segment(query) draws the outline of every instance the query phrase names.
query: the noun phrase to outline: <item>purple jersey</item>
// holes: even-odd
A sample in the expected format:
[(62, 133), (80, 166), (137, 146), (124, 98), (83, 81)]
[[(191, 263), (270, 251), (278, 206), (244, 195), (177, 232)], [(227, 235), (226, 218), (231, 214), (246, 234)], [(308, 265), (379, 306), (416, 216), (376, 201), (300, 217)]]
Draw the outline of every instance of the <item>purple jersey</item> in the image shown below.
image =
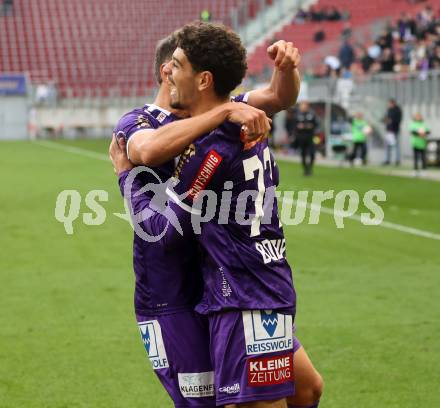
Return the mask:
[(244, 93), (234, 96), (231, 97), (231, 101), (235, 102), (239, 102), (248, 103), (249, 93), (250, 92), (245, 92), (247, 93)]
[[(208, 190), (215, 192), (217, 197), (215, 215), (209, 222), (201, 223), (201, 232), (198, 238), (203, 251), (202, 258), (202, 270), (205, 284), (203, 297), (195, 310), (203, 314), (228, 309), (279, 309), (295, 314), (296, 298), (293, 286), (291, 269), (285, 257), (285, 239), (278, 216), (277, 201), (275, 195), (275, 189), (278, 184), (278, 169), (266, 141), (259, 143), (245, 150), (240, 140), (240, 127), (234, 124), (226, 122), (209, 134), (197, 139), (193, 146), (191, 154), (183, 158), (184, 163), (179, 163), (175, 176), (180, 180), (174, 188), (174, 192), (180, 195), (189, 192), (183, 201), (178, 200), (176, 194), (171, 192), (171, 198), (178, 203), (170, 206), (181, 217), (185, 217), (184, 212), (192, 208), (194, 213), (194, 203)], [(208, 212), (207, 208), (201, 210)]]
[[(136, 277), (135, 292), (135, 309), (137, 314), (148, 315), (157, 315), (171, 313), (184, 310), (191, 310), (200, 298), (203, 284), (198, 259), (197, 242), (190, 238), (182, 241), (171, 250), (156, 242), (147, 242), (135, 233), (133, 248), (133, 264)], [(129, 145), (131, 136), (138, 131), (148, 129), (154, 129), (178, 119), (169, 112), (154, 105), (145, 105), (144, 107), (135, 109), (122, 117), (113, 131), (119, 137), (124, 137), (127, 141), (127, 150)], [(131, 191), (133, 195), (148, 183), (159, 184), (169, 179), (174, 171), (174, 161), (170, 161), (152, 169), (159, 176), (160, 181), (150, 172), (142, 172), (137, 175)], [(139, 202), (132, 201), (133, 209), (138, 212)], [(144, 196), (151, 199), (154, 194), (152, 191), (147, 191)], [(120, 186), (123, 191), (123, 181), (126, 176), (120, 178)]]

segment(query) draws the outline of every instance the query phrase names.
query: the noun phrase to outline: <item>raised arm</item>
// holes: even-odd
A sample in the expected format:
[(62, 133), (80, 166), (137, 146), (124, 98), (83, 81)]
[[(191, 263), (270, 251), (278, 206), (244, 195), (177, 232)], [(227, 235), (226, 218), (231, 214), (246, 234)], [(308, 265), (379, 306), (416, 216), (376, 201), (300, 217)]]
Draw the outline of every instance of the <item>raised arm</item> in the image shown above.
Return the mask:
[(132, 163), (136, 165), (157, 166), (177, 156), (190, 144), (199, 137), (211, 131), (227, 120), (247, 127), (250, 141), (268, 132), (270, 128), (270, 120), (263, 111), (242, 103), (227, 102), (197, 117), (179, 120), (156, 129), (141, 130), (136, 132), (131, 138), (128, 148), (128, 154)]
[(301, 58), (298, 49), (294, 47), (292, 43), (280, 40), (268, 47), (267, 51), (269, 58), (274, 61), (274, 69), (270, 84), (265, 88), (254, 90), (250, 92), (248, 102), (249, 104), (266, 112), (266, 114), (270, 115), (286, 109), (295, 104), (300, 90), (300, 77), (298, 67)]

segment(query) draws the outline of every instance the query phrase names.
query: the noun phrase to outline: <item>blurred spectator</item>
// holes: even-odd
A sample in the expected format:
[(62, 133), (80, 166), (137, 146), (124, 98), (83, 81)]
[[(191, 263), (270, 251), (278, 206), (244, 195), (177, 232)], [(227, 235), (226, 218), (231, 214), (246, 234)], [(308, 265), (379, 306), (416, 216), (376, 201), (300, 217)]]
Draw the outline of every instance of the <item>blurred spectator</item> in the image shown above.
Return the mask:
[(415, 175), (419, 175), (419, 162), (421, 165), (421, 169), (426, 169), (426, 157), (427, 137), (431, 131), (424, 121), (422, 116), (420, 113), (416, 113), (414, 116), (409, 128), (411, 136), (411, 143), (413, 148), (414, 156), (414, 165)]
[(329, 11), (327, 6), (323, 6), (320, 11), (321, 17), (321, 21), (329, 21), (328, 15)]
[(311, 6), (309, 10), (309, 13), (311, 21), (315, 22), (319, 22), (323, 20), (323, 16), (321, 12), (314, 7), (316, 6)]
[(13, 0), (3, 0), (3, 15), (6, 16), (10, 15), (12, 14), (13, 6)]
[(399, 37), (401, 42), (411, 40), (409, 39), (415, 38), (414, 37), (416, 33), (416, 25), (415, 20), (411, 18), (411, 16), (407, 13), (402, 13), (400, 18), (397, 22), (397, 29)]
[(340, 49), (339, 54), (339, 59), (343, 68), (350, 69), (351, 66), (354, 61), (355, 57), (355, 53), (349, 39), (345, 40)]
[(331, 71), (339, 71), (341, 66), (341, 62), (340, 61), (336, 56), (332, 56), (330, 55), (325, 58), (324, 62), (327, 67), (327, 77)]
[(349, 20), (351, 16), (349, 11), (347, 10), (343, 10), (341, 14), (341, 18), (344, 22), (345, 21)]
[(440, 69), (440, 45), (435, 46), (435, 50), (429, 58), (429, 67), (432, 69)]
[(352, 123), (352, 130), (353, 150), (352, 154), (348, 157), (352, 165), (354, 164), (354, 161), (357, 157), (359, 151), (363, 165), (366, 165), (367, 161), (367, 137), (372, 133), (372, 129), (364, 119), (362, 112), (357, 112), (354, 117)]
[(398, 72), (403, 72), (407, 71), (407, 66), (403, 58), (403, 54), (399, 51), (400, 52), (397, 52), (394, 58), (394, 64), (393, 71), (397, 73)]
[(343, 28), (341, 32), (341, 37), (342, 41), (344, 41), (352, 37), (352, 30), (351, 23), (349, 22), (345, 22), (343, 26)]
[(302, 23), (306, 21), (309, 17), (309, 15), (304, 9), (300, 8), (295, 17), (294, 21), (298, 23)]
[(417, 42), (410, 52), (410, 59), (409, 63), (411, 71), (416, 71), (414, 70), (420, 69), (423, 64), (423, 62), (426, 58), (426, 47), (425, 43), (422, 39), (421, 41), (417, 41)]
[(381, 48), (376, 44), (374, 44), (369, 47), (368, 48), (368, 55), (374, 60), (378, 58), (381, 54)]
[(337, 21), (341, 20), (342, 17), (340, 12), (338, 11), (336, 7), (331, 7), (327, 14), (327, 17), (328, 21)]
[(319, 30), (314, 33), (314, 37), (313, 38), (314, 42), (318, 43), (324, 41), (325, 39), (325, 32), (324, 32), (321, 27)]
[(51, 80), (46, 83), (41, 83), (37, 85), (35, 95), (36, 103), (40, 105), (48, 105), (55, 106), (58, 100), (58, 92), (55, 80)]
[(48, 100), (50, 92), (49, 88), (46, 84), (42, 83), (40, 83), (36, 88), (36, 96), (35, 94), (37, 104), (44, 104), (48, 102)]
[(359, 61), (360, 60), (361, 67), (364, 73), (368, 73), (371, 67), (374, 62), (374, 59), (370, 57), (365, 49), (362, 49), (361, 52), (360, 57)]
[(392, 150), (395, 150), (395, 164), (398, 165), (400, 164), (400, 127), (402, 119), (402, 111), (395, 99), (390, 99), (388, 104), (388, 108), (384, 120), (386, 128), (385, 140), (386, 146), (386, 155), (385, 160), (383, 164), (387, 165), (391, 164), (392, 156)]
[(393, 40), (391, 32), (386, 29), (384, 29), (382, 33), (379, 37), (376, 42), (381, 48), (382, 50), (388, 48), (390, 48), (391, 49), (393, 45)]
[(200, 16), (200, 20), (204, 22), (210, 22), (212, 17), (211, 14), (211, 12), (207, 9), (205, 9), (201, 11)]
[(433, 21), (434, 17), (433, 11), (430, 5), (427, 5), (419, 14), (417, 17), (422, 27), (426, 27), (429, 26), (432, 21)]
[(385, 48), (382, 53), (381, 58), (380, 56), (381, 70), (383, 72), (393, 72), (394, 70), (394, 65), (395, 61), (393, 53), (391, 49), (389, 48)]
[[(318, 125), (318, 121), (316, 115), (311, 109), (307, 101), (302, 101), (299, 106), (299, 108), (294, 114), (290, 125), (289, 125), (294, 137), (292, 147), (297, 148), (300, 150), (304, 175), (308, 176), (312, 174), (313, 167), (315, 156), (315, 149), (314, 138)], [(286, 124), (286, 130), (287, 128), (287, 122)]]
[(319, 9), (315, 6), (311, 6), (307, 12), (302, 9), (299, 10), (295, 18), (302, 21), (306, 20), (314, 22), (331, 21), (339, 21), (342, 19), (348, 20), (350, 18), (350, 14), (346, 10), (340, 11), (334, 6), (324, 6)]

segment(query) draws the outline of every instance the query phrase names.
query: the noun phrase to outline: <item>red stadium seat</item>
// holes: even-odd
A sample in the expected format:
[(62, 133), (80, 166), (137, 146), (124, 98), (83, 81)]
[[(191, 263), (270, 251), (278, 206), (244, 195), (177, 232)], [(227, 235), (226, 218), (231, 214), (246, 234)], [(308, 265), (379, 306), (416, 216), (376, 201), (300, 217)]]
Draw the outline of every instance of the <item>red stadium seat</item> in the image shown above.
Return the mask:
[(120, 87), (122, 95), (141, 94), (145, 93), (145, 87), (154, 85), (152, 65), (155, 44), (158, 40), (185, 23), (198, 19), (203, 8), (211, 9), (213, 20), (229, 23), (231, 9), (239, 4), (239, 0), (226, 0), (221, 2), (213, 0), (163, 0), (156, 2), (141, 0), (79, 0), (72, 1), (56, 0), (40, 0), (36, 1), (14, 0), (14, 13), (10, 16), (0, 16), (0, 72), (28, 72), (34, 81), (42, 81), (55, 80), (61, 92), (72, 89), (74, 95), (84, 95), (84, 87), (90, 87), (95, 94), (106, 95), (109, 89)]

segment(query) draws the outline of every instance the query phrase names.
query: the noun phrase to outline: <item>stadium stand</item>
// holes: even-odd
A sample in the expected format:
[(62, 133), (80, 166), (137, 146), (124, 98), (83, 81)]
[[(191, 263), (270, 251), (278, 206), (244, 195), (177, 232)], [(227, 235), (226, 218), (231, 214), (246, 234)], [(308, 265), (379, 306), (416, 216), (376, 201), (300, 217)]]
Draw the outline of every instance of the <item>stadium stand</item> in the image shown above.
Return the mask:
[[(350, 16), (348, 21), (327, 21), (316, 21), (304, 20), (302, 15), (300, 20), (296, 19), (287, 24), (274, 34), (274, 39), (281, 38), (290, 40), (302, 51), (304, 64), (307, 68), (317, 70), (326, 56), (331, 55), (337, 55), (341, 42), (341, 34), (344, 29), (352, 30), (354, 39), (366, 45), (374, 41), (379, 33), (380, 28), (389, 21), (397, 20), (402, 13), (406, 12), (414, 16), (430, 3), (436, 14), (438, 8), (437, 1), (426, 1), (414, 4), (406, 0), (372, 0), (368, 2), (355, 2), (348, 0), (319, 0), (313, 7), (317, 10), (330, 9), (336, 5), (338, 11)], [(266, 48), (271, 40), (259, 45), (249, 58), (249, 73), (255, 77), (264, 73), (266, 61)], [(314, 40), (314, 35), (319, 31), (323, 31), (326, 39), (318, 45)]]
[[(373, 44), (387, 23), (393, 26), (395, 35), (397, 21), (405, 11), (413, 17), (423, 12), (427, 5), (431, 5), (436, 19), (440, 19), (438, 1), (376, 0), (361, 3), (347, 0), (294, 1), (286, 7), (290, 0), (164, 0), (158, 3), (150, 0), (79, 0), (68, 2), (61, 0), (42, 0), (36, 1), (14, 0), (12, 7), (0, 11), (0, 74), (16, 73), (30, 79), (31, 87), (27, 86), (31, 112), (28, 121), (29, 134), (38, 137), (98, 136), (107, 133), (122, 114), (132, 106), (140, 105), (153, 96), (155, 86), (152, 69), (153, 52), (156, 41), (184, 23), (200, 18), (202, 10), (208, 10), (212, 21), (220, 21), (236, 29), (254, 52), (249, 55), (249, 79), (243, 83), (245, 89), (256, 86), (267, 80), (271, 71), (266, 52), (267, 45), (273, 40), (281, 38), (293, 41), (302, 53), (303, 89), (310, 100), (321, 101), (331, 99), (348, 111), (368, 108), (370, 121), (378, 128), (387, 98), (392, 97), (397, 99), (409, 116), (416, 110), (420, 111), (431, 121), (439, 115), (439, 97), (440, 71), (433, 70), (440, 57), (440, 52), (431, 56), (425, 76), (411, 68), (407, 71), (379, 73), (373, 69), (363, 76), (357, 60), (351, 71), (353, 78), (341, 77), (334, 90), (325, 77), (322, 62), (327, 55), (337, 56), (341, 45), (341, 33), (344, 29), (352, 32), (354, 47)], [(338, 18), (326, 18), (315, 21), (307, 16), (311, 9), (297, 9), (302, 4), (311, 4), (317, 12), (337, 10)], [(325, 32), (325, 40), (319, 43), (314, 42), (313, 37), (318, 30)], [(422, 60), (414, 63), (418, 70), (425, 67), (426, 63)], [(401, 45), (396, 36), (393, 40), (397, 50)], [(256, 49), (254, 40), (263, 42)], [(313, 74), (310, 82), (309, 70)]]
[(262, 1), (253, 0), (246, 3), (247, 9), (243, 10), (239, 0), (184, 0), (180, 1), (162, 0), (153, 7), (143, 0), (77, 0), (73, 1), (55, 0), (41, 0), (35, 1), (15, 0), (12, 11), (0, 16), (0, 72), (28, 72), (33, 83), (55, 83), (61, 96), (78, 97), (145, 95), (145, 89), (151, 87), (154, 83), (151, 67), (155, 44), (161, 38), (185, 23), (199, 18), (201, 10), (208, 9), (212, 16), (212, 20), (231, 24), (231, 11), (236, 10), (240, 19), (255, 16), (259, 9), (272, 0)]

